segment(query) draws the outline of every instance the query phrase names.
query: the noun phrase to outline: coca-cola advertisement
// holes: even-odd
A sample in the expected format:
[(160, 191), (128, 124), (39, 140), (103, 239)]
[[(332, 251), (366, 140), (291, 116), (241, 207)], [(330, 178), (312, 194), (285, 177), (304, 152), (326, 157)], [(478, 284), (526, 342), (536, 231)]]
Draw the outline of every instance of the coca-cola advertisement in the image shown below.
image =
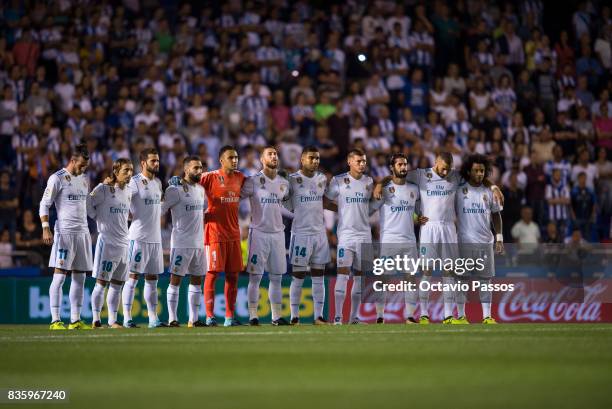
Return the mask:
[[(500, 323), (588, 323), (612, 322), (612, 279), (600, 279), (581, 286), (573, 286), (564, 280), (541, 278), (501, 278), (493, 280), (500, 284), (513, 284), (514, 291), (494, 292), (492, 303), (492, 316)], [(405, 307), (405, 292), (388, 292), (383, 294), (383, 298), (375, 292), (372, 285), (366, 285), (359, 313), (360, 321), (373, 323), (376, 319), (375, 301), (379, 302), (384, 299), (385, 304), (384, 323), (402, 323), (406, 322)], [(444, 317), (441, 291), (431, 291), (429, 297), (429, 306), (428, 315), (433, 322), (441, 322)], [(477, 293), (471, 291), (467, 293), (466, 316), (472, 323), (481, 322), (482, 312)], [(335, 316), (333, 297), (333, 291), (329, 291), (330, 317)], [(350, 311), (350, 300), (348, 296), (343, 309), (343, 316), (348, 318)], [(417, 318), (420, 314), (418, 303), (414, 314)], [(349, 281), (347, 293), (351, 291), (353, 281)], [(330, 282), (330, 288), (335, 287), (333, 278)]]

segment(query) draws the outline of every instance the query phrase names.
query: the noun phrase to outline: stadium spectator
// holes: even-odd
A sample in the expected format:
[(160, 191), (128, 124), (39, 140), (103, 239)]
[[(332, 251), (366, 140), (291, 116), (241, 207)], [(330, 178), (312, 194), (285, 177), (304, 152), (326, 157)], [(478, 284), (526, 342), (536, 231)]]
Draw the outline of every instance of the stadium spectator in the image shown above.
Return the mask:
[(521, 210), (521, 219), (512, 226), (511, 232), (511, 236), (518, 244), (537, 244), (540, 240), (540, 230), (536, 223), (533, 222), (532, 217), (532, 209), (525, 205)]

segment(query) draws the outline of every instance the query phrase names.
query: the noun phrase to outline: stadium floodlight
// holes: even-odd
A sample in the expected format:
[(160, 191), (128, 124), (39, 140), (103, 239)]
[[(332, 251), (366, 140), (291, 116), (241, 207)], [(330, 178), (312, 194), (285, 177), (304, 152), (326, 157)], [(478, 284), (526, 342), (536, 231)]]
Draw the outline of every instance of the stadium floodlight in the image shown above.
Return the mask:
[(358, 55), (358, 60), (361, 62), (365, 62), (367, 59), (365, 54), (361, 53), (359, 54)]

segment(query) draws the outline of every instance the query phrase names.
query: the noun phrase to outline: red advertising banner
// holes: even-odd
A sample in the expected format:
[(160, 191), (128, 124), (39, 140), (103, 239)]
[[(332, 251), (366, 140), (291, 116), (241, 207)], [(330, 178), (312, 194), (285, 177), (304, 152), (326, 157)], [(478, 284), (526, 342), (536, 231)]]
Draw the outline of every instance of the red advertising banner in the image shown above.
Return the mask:
[[(497, 283), (514, 284), (514, 291), (493, 292), (492, 316), (500, 323), (598, 323), (612, 322), (612, 279), (599, 279), (576, 283), (550, 278), (500, 278), (493, 281)], [(385, 293), (385, 323), (405, 323), (404, 292)], [(371, 323), (376, 321), (375, 295), (371, 285), (365, 285), (359, 315), (362, 322)], [(429, 316), (433, 322), (441, 322), (443, 317), (442, 291), (429, 291)], [(482, 314), (478, 293), (469, 292), (466, 307), (466, 315), (471, 323), (481, 322)], [(335, 279), (331, 278), (329, 282), (328, 300), (330, 321), (335, 316), (334, 299), (334, 291)], [(350, 313), (350, 296), (352, 285), (351, 279), (347, 287), (343, 314), (344, 322), (348, 321)], [(416, 317), (420, 315), (420, 308), (417, 304)]]

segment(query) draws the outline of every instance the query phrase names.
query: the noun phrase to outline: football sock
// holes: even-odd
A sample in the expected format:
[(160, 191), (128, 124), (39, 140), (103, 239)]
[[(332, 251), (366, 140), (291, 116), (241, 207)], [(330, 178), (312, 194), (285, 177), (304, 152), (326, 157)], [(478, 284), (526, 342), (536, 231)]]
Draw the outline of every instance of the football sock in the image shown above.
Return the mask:
[(269, 274), (269, 298), (271, 309), (272, 320), (276, 320), (281, 318), (282, 300), (282, 274)]
[(416, 309), (417, 300), (418, 298), (418, 294), (416, 290), (414, 291), (406, 291), (404, 295), (406, 311), (406, 318), (409, 318), (414, 317), (414, 313)]
[(314, 318), (316, 319), (322, 317), (324, 308), (325, 298), (325, 285), (323, 276), (318, 276), (316, 277), (312, 277), (312, 294), (314, 305)]
[(71, 275), (71, 281), (69, 294), (70, 304), (70, 308), (71, 322), (75, 322), (80, 320), (84, 291), (85, 273), (77, 273), (73, 272)]
[(108, 311), (108, 322), (109, 326), (114, 324), (117, 320), (117, 314), (120, 296), (121, 290), (121, 284), (110, 283), (107, 293), (107, 297), (106, 299)]
[(249, 274), (249, 281), (247, 289), (247, 294), (249, 315), (249, 319), (254, 319), (258, 318), (258, 313), (259, 295), (259, 286), (263, 276), (262, 274)]
[(335, 317), (342, 319), (343, 315), (343, 309), (346, 293), (347, 284), (349, 277), (347, 274), (337, 274), (334, 292)]
[(177, 309), (178, 305), (179, 297), (180, 286), (171, 284), (169, 284), (167, 291), (167, 297), (168, 317), (169, 315), (168, 322), (177, 321)]
[(429, 300), (429, 289), (424, 289), (420, 288), (427, 285), (421, 283), (427, 283), (431, 280), (429, 276), (423, 276), (419, 287), (419, 291), (418, 296), (419, 294), (420, 312), (420, 316), (429, 316), (428, 310)]
[(385, 302), (377, 302), (375, 303), (376, 315), (377, 319), (380, 318), (384, 318)]
[(362, 288), (362, 277), (358, 276), (353, 277), (353, 282), (351, 292), (351, 307), (350, 320), (351, 322), (356, 319), (359, 315), (359, 308), (361, 304)]
[(91, 297), (92, 318), (94, 322), (96, 321), (100, 321), (100, 314), (103, 307), (104, 299), (105, 286), (97, 282), (96, 282), (95, 286), (92, 292)]
[[(491, 309), (492, 291), (486, 291), (481, 289), (479, 292), (483, 314), (483, 319), (491, 316)], [(490, 279), (480, 279), (481, 288), (485, 288), (491, 283)]]
[(290, 285), (290, 302), (291, 318), (299, 318), (299, 309), (301, 302), (302, 289), (304, 281), (305, 280), (300, 278), (292, 277), (292, 281)]
[(214, 317), (215, 288), (215, 284), (217, 277), (217, 272), (208, 272), (205, 277), (204, 284), (204, 300), (206, 309), (206, 313), (207, 317)]
[(188, 293), (189, 315), (189, 322), (193, 323), (199, 319), (199, 312), (202, 293), (201, 286), (197, 285), (190, 284), (188, 288)]
[(157, 280), (145, 280), (144, 291), (144, 296), (147, 307), (148, 316), (150, 324), (154, 324), (158, 321), (157, 312), (158, 295), (157, 284)]
[(50, 307), (52, 318), (52, 322), (59, 321), (60, 319), (60, 312), (63, 299), (63, 293), (62, 288), (66, 278), (65, 274), (58, 273), (54, 273), (52, 281), (49, 290)]
[(122, 296), (123, 312), (124, 322), (131, 321), (132, 317), (131, 310), (134, 298), (135, 289), (138, 282), (138, 280), (130, 277), (124, 284), (122, 292)]
[(443, 289), (443, 294), (444, 314), (444, 318), (451, 316), (453, 316), (454, 300), (454, 291), (450, 290), (445, 290), (444, 287), (449, 286), (455, 283), (454, 277), (443, 277), (442, 281), (444, 286)]
[(226, 304), (226, 318), (234, 318), (236, 300), (238, 288), (237, 286), (238, 280), (238, 272), (233, 272), (231, 273), (225, 273), (225, 280), (224, 293)]

